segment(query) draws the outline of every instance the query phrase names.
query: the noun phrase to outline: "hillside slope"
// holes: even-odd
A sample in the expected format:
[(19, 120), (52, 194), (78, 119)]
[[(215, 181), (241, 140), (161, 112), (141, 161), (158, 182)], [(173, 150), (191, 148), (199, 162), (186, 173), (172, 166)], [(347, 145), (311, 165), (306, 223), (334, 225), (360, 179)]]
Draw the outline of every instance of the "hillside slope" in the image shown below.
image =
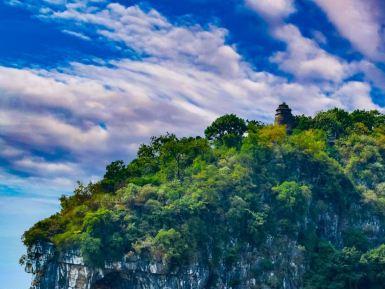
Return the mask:
[(39, 222), (24, 234), (23, 240), (29, 251), (20, 261), (35, 277), (33, 289), (58, 289), (77, 288), (82, 289), (197, 288), (253, 288), (322, 289), (350, 288), (361, 289), (382, 288), (385, 283), (385, 161), (385, 116), (375, 111), (356, 111), (351, 113), (335, 109), (317, 114), (314, 118), (303, 116), (295, 117), (292, 129), (288, 135), (284, 126), (262, 124), (255, 121), (245, 121), (233, 115), (226, 115), (216, 120), (205, 132), (206, 137), (179, 138), (170, 134), (152, 138), (150, 144), (140, 146), (136, 159), (127, 165), (120, 161), (110, 163), (101, 182), (86, 185), (80, 184), (71, 197), (61, 197), (61, 211), (47, 219)]

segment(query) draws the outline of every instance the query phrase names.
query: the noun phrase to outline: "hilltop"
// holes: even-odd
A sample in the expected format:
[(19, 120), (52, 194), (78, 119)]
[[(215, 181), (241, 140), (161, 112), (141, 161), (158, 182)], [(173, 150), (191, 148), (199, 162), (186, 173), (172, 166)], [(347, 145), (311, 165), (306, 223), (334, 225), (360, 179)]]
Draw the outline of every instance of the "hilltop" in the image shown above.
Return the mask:
[(375, 111), (356, 111), (349, 113), (339, 108), (317, 113), (314, 117), (292, 116), (288, 125), (280, 117), (276, 125), (268, 125), (255, 121), (246, 121), (233, 114), (223, 116), (214, 121), (205, 131), (205, 137), (180, 137), (170, 134), (151, 138), (150, 143), (141, 145), (135, 159), (126, 165), (123, 161), (116, 161), (107, 166), (105, 175), (99, 182), (79, 185), (71, 196), (61, 198), (61, 211), (47, 219), (40, 221), (24, 234), (23, 239), (29, 253), (20, 260), (35, 275), (34, 288), (125, 289), (150, 288), (255, 288), (323, 289), (350, 288), (359, 289), (382, 288), (385, 281), (385, 222), (385, 115)]

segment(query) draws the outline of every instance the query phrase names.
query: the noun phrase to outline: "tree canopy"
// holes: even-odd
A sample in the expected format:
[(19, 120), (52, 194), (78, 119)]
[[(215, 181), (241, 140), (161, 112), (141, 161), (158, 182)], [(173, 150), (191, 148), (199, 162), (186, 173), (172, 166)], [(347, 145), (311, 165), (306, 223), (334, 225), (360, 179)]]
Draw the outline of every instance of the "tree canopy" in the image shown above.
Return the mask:
[(215, 120), (210, 126), (206, 128), (205, 133), (206, 138), (211, 141), (218, 144), (225, 144), (229, 146), (234, 146), (238, 145), (241, 140), (243, 135), (246, 131), (247, 127), (246, 122), (242, 119), (233, 114), (229, 114), (222, 116)]

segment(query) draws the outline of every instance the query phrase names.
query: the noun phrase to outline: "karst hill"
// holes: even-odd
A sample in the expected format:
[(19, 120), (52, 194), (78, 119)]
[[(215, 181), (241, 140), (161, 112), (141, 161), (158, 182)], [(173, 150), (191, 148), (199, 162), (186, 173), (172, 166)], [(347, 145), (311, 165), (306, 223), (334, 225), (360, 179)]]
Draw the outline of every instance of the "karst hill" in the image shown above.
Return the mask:
[(61, 198), (61, 211), (35, 225), (24, 234), (23, 240), (29, 251), (20, 259), (27, 271), (34, 274), (33, 289), (209, 289), (213, 288), (264, 289), (274, 288), (295, 289), (364, 289), (385, 288), (385, 115), (378, 112), (357, 110), (349, 113), (338, 108), (318, 113), (313, 117), (293, 116), (287, 104), (281, 104), (276, 111), (275, 125), (267, 125), (254, 120), (246, 121), (233, 114), (224, 115), (213, 122), (205, 131), (205, 137), (178, 137), (172, 134), (155, 137), (139, 148), (136, 158), (129, 163), (116, 161), (107, 166), (105, 175), (99, 182), (79, 185), (71, 196)]

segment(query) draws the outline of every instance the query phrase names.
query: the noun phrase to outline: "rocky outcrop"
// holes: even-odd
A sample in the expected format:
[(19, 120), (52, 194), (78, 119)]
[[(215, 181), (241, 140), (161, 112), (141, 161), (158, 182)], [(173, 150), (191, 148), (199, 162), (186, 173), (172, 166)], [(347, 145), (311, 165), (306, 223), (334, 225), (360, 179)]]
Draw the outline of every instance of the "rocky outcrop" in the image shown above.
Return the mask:
[[(167, 289), (271, 289), (275, 288), (292, 289), (302, 288), (303, 277), (308, 267), (308, 262), (305, 249), (296, 242), (297, 237), (291, 238), (284, 235), (278, 236), (267, 236), (262, 244), (256, 246), (237, 244), (237, 240), (230, 240), (226, 251), (234, 253), (229, 257), (213, 258), (209, 250), (202, 256), (184, 266), (172, 268), (145, 255), (138, 256), (132, 253), (123, 257), (121, 261), (106, 264), (101, 268), (90, 267), (86, 265), (79, 250), (73, 249), (62, 252), (58, 252), (52, 244), (40, 242), (28, 248), (27, 254), (22, 260), (28, 273), (32, 273), (35, 277), (30, 289)], [(354, 229), (365, 234), (373, 246), (384, 243), (385, 232), (383, 222), (379, 217), (368, 212), (363, 207), (357, 206), (350, 209), (349, 214), (341, 215), (330, 209), (325, 210), (314, 218), (306, 217), (301, 226), (306, 227), (310, 226), (315, 227), (319, 236), (340, 248), (344, 247), (344, 230), (349, 229)]]
[(193, 265), (179, 275), (168, 271), (164, 265), (160, 263), (153, 263), (134, 257), (126, 258), (122, 261), (109, 264), (106, 264), (104, 268), (91, 268), (86, 266), (78, 250), (69, 250), (61, 254), (55, 253), (54, 247), (50, 244), (46, 244), (40, 243), (29, 248), (25, 264), (26, 272), (34, 274), (35, 278), (30, 289), (91, 289), (114, 288), (118, 289), (145, 288), (203, 288), (201, 283), (207, 282), (208, 276), (208, 272), (207, 268)]
[(193, 262), (188, 266), (170, 270), (166, 265), (159, 262), (152, 261), (148, 258), (133, 256), (126, 256), (123, 261), (107, 264), (102, 268), (91, 268), (85, 265), (79, 250), (69, 250), (63, 253), (57, 253), (51, 244), (44, 243), (36, 244), (28, 249), (28, 254), (25, 259), (26, 272), (34, 274), (35, 278), (30, 289), (163, 289), (167, 288), (171, 289), (236, 288), (244, 289), (249, 288), (278, 288), (293, 289), (298, 288), (305, 270), (304, 264), (303, 249), (294, 242), (282, 239), (276, 240), (270, 236), (260, 250), (245, 247), (235, 260), (222, 260), (213, 265), (213, 261), (209, 258)]
[[(30, 289), (167, 289), (268, 289), (278, 288), (289, 289), (301, 289), (304, 274), (307, 268), (306, 250), (288, 237), (280, 236), (267, 236), (264, 243), (255, 247), (245, 244), (239, 248), (235, 239), (230, 242), (229, 252), (236, 248), (232, 257), (212, 258), (210, 252), (185, 266), (174, 268), (170, 268), (161, 262), (157, 262), (148, 257), (131, 254), (125, 256), (121, 261), (106, 264), (101, 268), (94, 268), (86, 265), (79, 250), (72, 249), (59, 253), (51, 243), (38, 243), (28, 248), (27, 254), (23, 259), (26, 271), (35, 275)], [(355, 228), (365, 233), (373, 245), (383, 243), (385, 232), (381, 221), (375, 216), (365, 213), (361, 210), (352, 210), (349, 216), (355, 215), (354, 220), (345, 219), (329, 210), (316, 217), (316, 227), (319, 235), (328, 240), (337, 247), (344, 247), (343, 232), (346, 228)], [(308, 226), (312, 222), (308, 217), (303, 225)]]

